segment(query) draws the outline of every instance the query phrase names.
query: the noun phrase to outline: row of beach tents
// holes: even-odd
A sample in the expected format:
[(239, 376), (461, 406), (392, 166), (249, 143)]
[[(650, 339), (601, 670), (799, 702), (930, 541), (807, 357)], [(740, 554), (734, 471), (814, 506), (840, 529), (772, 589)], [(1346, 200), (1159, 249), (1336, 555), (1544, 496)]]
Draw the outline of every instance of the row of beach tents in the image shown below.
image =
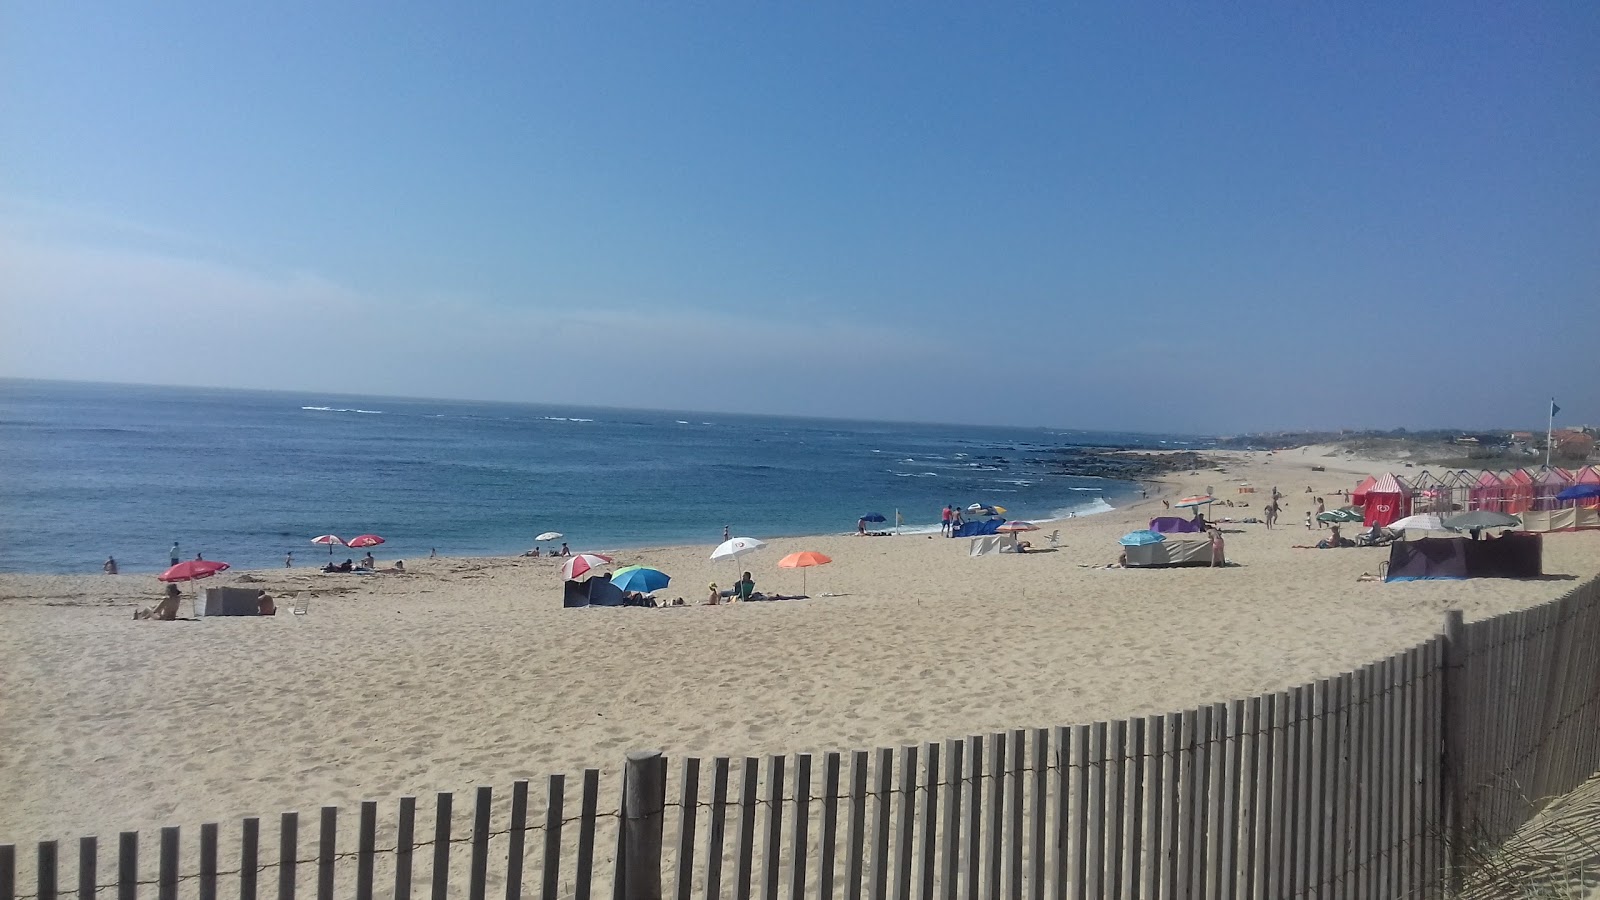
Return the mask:
[(1532, 471), (1521, 469), (1496, 472), (1487, 470), (1474, 474), (1466, 470), (1448, 471), (1438, 477), (1426, 470), (1408, 478), (1389, 473), (1364, 479), (1351, 494), (1351, 503), (1364, 511), (1364, 524), (1384, 526), (1414, 513), (1450, 513), (1482, 510), (1513, 515), (1529, 513), (1555, 513), (1565, 510), (1600, 510), (1600, 465), (1574, 470), (1553, 467)]

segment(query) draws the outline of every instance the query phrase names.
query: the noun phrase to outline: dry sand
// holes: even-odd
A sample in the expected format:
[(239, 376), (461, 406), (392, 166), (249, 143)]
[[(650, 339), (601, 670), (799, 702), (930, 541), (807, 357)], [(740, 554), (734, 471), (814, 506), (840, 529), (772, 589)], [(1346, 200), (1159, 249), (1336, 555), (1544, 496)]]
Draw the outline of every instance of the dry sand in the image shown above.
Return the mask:
[[(809, 574), (810, 601), (656, 610), (562, 610), (558, 561), (525, 559), (408, 560), (409, 576), (324, 576), (303, 568), (248, 573), (277, 594), (311, 593), (310, 615), (168, 623), (131, 621), (131, 611), (160, 594), (153, 576), (0, 576), (0, 842), (22, 842), (237, 818), (490, 784), (595, 766), (614, 771), (626, 750), (658, 746), (672, 754), (737, 755), (870, 748), (992, 731), (1156, 713), (1283, 688), (1364, 664), (1435, 634), (1446, 608), (1461, 608), (1470, 620), (1552, 599), (1600, 571), (1600, 533), (1550, 535), (1546, 542), (1544, 581), (1358, 583), (1386, 558), (1387, 550), (1295, 550), (1317, 538), (1300, 524), (1316, 490), (1326, 497), (1387, 465), (1311, 450), (1220, 455), (1229, 471), (1176, 476), (1152, 485), (1151, 500), (1126, 509), (1046, 526), (1062, 530), (1059, 552), (970, 559), (966, 541), (923, 536), (780, 539), (747, 561), (761, 589), (798, 593), (801, 576), (773, 566), (793, 549), (820, 550), (836, 561)], [(1221, 497), (1251, 502), (1216, 515), (1255, 516), (1272, 484), (1286, 493), (1284, 526), (1227, 525), (1228, 568), (1149, 571), (1090, 568), (1116, 559), (1116, 538), (1162, 510), (1159, 503), (1211, 484)], [(666, 595), (698, 604), (712, 580), (727, 587), (737, 570), (708, 561), (710, 545), (620, 552), (616, 562), (649, 564), (675, 575)], [(1239, 481), (1252, 481), (1263, 493), (1237, 494)], [(246, 573), (228, 572), (214, 583), (237, 584)]]

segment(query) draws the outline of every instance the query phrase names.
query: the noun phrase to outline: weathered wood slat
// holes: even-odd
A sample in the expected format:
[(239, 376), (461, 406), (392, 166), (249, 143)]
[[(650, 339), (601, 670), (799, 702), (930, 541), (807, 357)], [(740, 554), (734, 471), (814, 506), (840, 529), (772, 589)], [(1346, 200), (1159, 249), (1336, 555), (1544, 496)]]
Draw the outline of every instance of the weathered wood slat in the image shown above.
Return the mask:
[(281, 813), (278, 868), (279, 872), (278, 900), (294, 900), (296, 885), (298, 844), (298, 813), (294, 812)]
[(124, 831), (119, 834), (118, 861), (118, 900), (136, 900), (138, 891), (138, 832)]
[(735, 897), (739, 900), (751, 900), (756, 841), (756, 811), (758, 796), (760, 759), (755, 757), (748, 757), (744, 760), (741, 777), (740, 821), (736, 845), (736, 856)]
[[(841, 768), (841, 755), (835, 751), (824, 756), (823, 782), (824, 786), (821, 830), (819, 835), (820, 851), (818, 878), (818, 900), (829, 900), (833, 897), (836, 865), (836, 851), (838, 836), (838, 808)], [(707, 899), (713, 900), (719, 896), (711, 883), (708, 875)], [(714, 857), (720, 856), (721, 849), (720, 831), (716, 831)], [(725, 794), (725, 760), (723, 760), (723, 789)], [(714, 808), (720, 808), (717, 804), (714, 799)]]
[[(334, 876), (337, 848), (337, 830), (338, 808), (334, 806), (323, 806), (320, 811), (317, 868), (317, 900), (334, 900), (333, 894)], [(471, 900), (483, 900), (480, 896)]]
[[(158, 897), (162, 900), (177, 900), (177, 890), (180, 873), (180, 828), (175, 825), (161, 828), (160, 837), (158, 879)], [(49, 895), (53, 900), (55, 892), (54, 879), (54, 845), (51, 841), (52, 854), (51, 858)], [(41, 884), (41, 896), (46, 892)]]
[(996, 732), (989, 736), (989, 777), (987, 806), (984, 819), (985, 837), (984, 869), (985, 897), (989, 900), (1000, 900), (1002, 887), (1003, 821), (1005, 795), (1004, 786), (1006, 763), (1006, 733)]
[(575, 870), (575, 900), (589, 900), (593, 873), (594, 841), (597, 821), (600, 772), (596, 769), (586, 769), (584, 773), (579, 824), (579, 838)]
[(357, 900), (372, 900), (374, 888), (374, 870), (376, 846), (377, 801), (363, 801), (360, 806), (357, 843), (357, 871), (356, 894)]
[(850, 900), (858, 900), (862, 897), (865, 847), (865, 822), (869, 776), (868, 770), (870, 755), (867, 751), (857, 751), (852, 754), (848, 834), (847, 841), (847, 872), (844, 896)]
[(880, 748), (877, 753), (875, 785), (873, 837), (871, 852), (871, 873), (870, 894), (871, 900), (887, 900), (889, 881), (889, 852), (890, 848), (893, 750), (888, 748)]
[(409, 900), (411, 894), (414, 847), (415, 796), (402, 796), (399, 802), (394, 896), (396, 900)]
[(448, 900), (448, 883), (449, 879), (453, 794), (449, 792), (437, 792), (436, 797), (436, 811), (431, 878), (431, 900)]
[(218, 857), (219, 829), (218, 823), (204, 823), (201, 828), (198, 881), (198, 891), (200, 900), (216, 900), (218, 881)]
[(246, 817), (241, 824), (240, 879), (239, 896), (240, 900), (257, 900), (259, 853), (259, 831), (260, 821), (258, 817)]
[(679, 803), (679, 816), (676, 855), (675, 897), (679, 900), (692, 900), (696, 829), (699, 797), (699, 775), (700, 759), (686, 756), (682, 761)]
[[(1029, 811), (1030, 817), (1029, 840), (1030, 851), (1029, 856), (1030, 885), (1029, 900), (1045, 900), (1048, 875), (1046, 839), (1048, 792), (1048, 778), (1050, 766), (1048, 739), (1050, 733), (1045, 729), (1040, 728), (1032, 730), (1032, 741), (1029, 755), (1031, 767)], [(930, 896), (922, 900), (933, 900)]]
[(785, 756), (769, 755), (767, 759), (767, 800), (765, 840), (762, 864), (762, 900), (777, 900), (779, 891), (782, 844), (782, 828), (785, 780)]
[[(796, 756), (795, 761), (792, 826), (791, 824), (790, 900), (805, 900), (807, 877), (807, 862), (809, 840), (812, 758), (811, 754), (801, 753)], [(681, 900), (690, 900), (686, 892), (681, 894)]]
[(1143, 900), (1157, 900), (1160, 896), (1160, 879), (1162, 851), (1162, 813), (1165, 716), (1152, 715), (1146, 717), (1144, 731), (1145, 738), (1144, 755), (1141, 763), (1143, 770), (1143, 785), (1142, 840), (1143, 850), (1138, 896)]
[(900, 752), (900, 776), (899, 799), (895, 804), (893, 887), (892, 896), (898, 900), (912, 900), (914, 861), (914, 836), (918, 755), (918, 747), (905, 745)]
[(944, 765), (945, 779), (945, 795), (944, 832), (942, 836), (941, 900), (958, 900), (959, 892), (963, 782), (964, 743), (958, 739), (946, 740)]
[[(731, 762), (725, 755), (713, 758), (713, 784), (709, 823), (705, 894), (706, 900), (719, 900), (721, 893), (721, 875), (724, 856), (728, 791)], [(830, 754), (834, 758), (835, 772), (835, 782), (829, 793), (837, 793), (837, 754)], [(824, 892), (822, 900), (828, 900), (829, 895)], [(831, 870), (831, 854), (827, 858)]]
[(1145, 722), (1143, 718), (1134, 718), (1126, 721), (1126, 734), (1121, 763), (1123, 791), (1122, 855), (1119, 896), (1133, 898), (1138, 896), (1143, 850), (1142, 814), (1143, 788), (1143, 755), (1145, 743)]
[[(58, 844), (54, 841), (45, 840), (38, 843), (36, 853), (36, 900), (56, 900), (58, 889)], [(169, 892), (166, 877), (166, 841), (164, 832), (163, 837), (163, 866), (162, 889), (164, 894)], [(170, 887), (170, 896), (176, 898), (176, 875)], [(174, 838), (174, 855), (176, 852), (176, 842)], [(176, 858), (173, 863), (176, 867)]]
[(1085, 891), (1089, 897), (1104, 897), (1103, 882), (1105, 844), (1105, 794), (1107, 723), (1101, 722), (1089, 726), (1087, 780), (1086, 822), (1087, 828), (1082, 874)]
[(968, 736), (967, 750), (969, 775), (967, 783), (968, 800), (965, 821), (965, 900), (979, 900), (980, 895), (981, 828), (984, 741), (980, 735)]
[(925, 789), (921, 796), (920, 835), (917, 853), (918, 857), (919, 884), (916, 896), (921, 900), (935, 900), (937, 891), (937, 866), (938, 844), (937, 839), (940, 760), (940, 744), (931, 741), (924, 748)]
[(1007, 796), (1005, 812), (1007, 886), (1006, 895), (1012, 900), (1023, 900), (1023, 856), (1025, 839), (1023, 798), (1024, 778), (1024, 759), (1026, 732), (1022, 730), (1013, 730), (1008, 737), (1007, 751), (1008, 755), (1006, 780)]
[[(95, 836), (80, 837), (79, 846), (78, 881), (78, 892), (79, 900), (93, 900), (97, 892), (96, 882), (98, 863), (97, 857), (98, 841)], [(9, 863), (0, 856), (0, 869), (10, 870)]]
[(1103, 838), (1101, 868), (1101, 896), (1114, 898), (1120, 896), (1125, 818), (1123, 786), (1123, 757), (1126, 738), (1126, 723), (1119, 720), (1107, 723), (1102, 763), (1104, 787), (1104, 810), (1100, 825)]
[[(540, 895), (542, 900), (555, 900), (559, 896), (563, 823), (565, 812), (565, 775), (555, 774), (547, 777), (545, 831), (542, 853)], [(518, 779), (513, 786), (507, 867), (506, 900), (521, 900), (527, 818), (528, 781)]]

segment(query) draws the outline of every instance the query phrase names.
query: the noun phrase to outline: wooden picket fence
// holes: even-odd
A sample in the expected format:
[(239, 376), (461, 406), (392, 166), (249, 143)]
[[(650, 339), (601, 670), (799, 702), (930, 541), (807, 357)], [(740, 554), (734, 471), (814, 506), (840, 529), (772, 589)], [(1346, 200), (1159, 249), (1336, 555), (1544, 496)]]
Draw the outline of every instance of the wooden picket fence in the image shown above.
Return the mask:
[[(97, 838), (82, 838), (74, 861), (47, 840), (30, 861), (0, 844), (0, 900), (95, 896), (178, 898), (397, 898), (671, 898), (938, 900), (1041, 900), (1225, 898), (1434, 898), (1450, 896), (1476, 846), (1493, 845), (1515, 832), (1548, 798), (1572, 790), (1600, 767), (1600, 579), (1549, 604), (1467, 625), (1453, 612), (1436, 638), (1366, 667), (1289, 690), (1174, 713), (1067, 727), (1021, 730), (873, 751), (670, 762), (659, 753), (631, 753), (603, 808), (601, 771), (588, 769), (576, 783), (551, 775), (541, 799), (521, 780), (506, 794), (478, 788), (468, 822), (457, 824), (452, 793), (438, 793), (431, 811), (406, 796), (382, 823), (377, 802), (362, 803), (353, 824), (333, 806), (321, 809), (314, 840), (302, 842), (298, 814), (283, 813), (271, 841), (257, 818), (246, 818), (225, 844), (218, 824), (202, 825), (194, 862), (185, 857), (179, 828), (163, 828), (153, 855), (135, 832), (121, 833), (103, 879)], [(34, 891), (18, 895), (19, 865), (29, 862)]]

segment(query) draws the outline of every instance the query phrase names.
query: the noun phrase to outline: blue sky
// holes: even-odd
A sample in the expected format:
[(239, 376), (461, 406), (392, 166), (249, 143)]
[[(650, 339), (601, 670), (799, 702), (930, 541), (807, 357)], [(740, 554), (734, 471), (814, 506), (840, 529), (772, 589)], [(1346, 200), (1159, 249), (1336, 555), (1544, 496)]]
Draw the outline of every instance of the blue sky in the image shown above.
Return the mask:
[(0, 375), (945, 421), (1209, 432), (1265, 428), (1539, 424), (1552, 394), (1570, 423), (1600, 421), (1600, 4), (966, 4), (482, 4), (90, 4), (17, 0), (0, 12)]

